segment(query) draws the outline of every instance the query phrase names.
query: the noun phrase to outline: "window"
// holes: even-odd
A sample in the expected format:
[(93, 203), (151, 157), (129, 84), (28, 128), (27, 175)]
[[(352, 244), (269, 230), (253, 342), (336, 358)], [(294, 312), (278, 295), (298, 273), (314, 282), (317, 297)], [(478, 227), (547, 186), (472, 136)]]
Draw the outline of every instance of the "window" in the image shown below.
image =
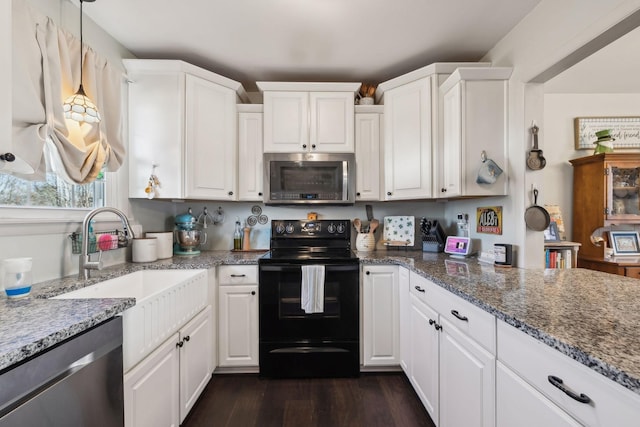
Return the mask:
[(93, 183), (81, 185), (69, 184), (52, 173), (47, 173), (46, 181), (37, 182), (24, 180), (10, 175), (0, 174), (0, 206), (55, 208), (70, 208), (91, 209), (105, 205), (105, 196), (106, 184), (103, 172)]

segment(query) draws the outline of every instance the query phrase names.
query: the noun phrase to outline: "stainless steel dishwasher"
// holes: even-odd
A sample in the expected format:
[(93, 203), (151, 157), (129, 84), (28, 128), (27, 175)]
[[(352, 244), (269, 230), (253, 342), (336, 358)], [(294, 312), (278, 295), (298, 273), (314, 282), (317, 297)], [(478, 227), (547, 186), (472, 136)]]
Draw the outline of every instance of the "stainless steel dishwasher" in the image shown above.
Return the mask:
[(0, 426), (47, 427), (103, 426), (108, 427), (124, 425), (122, 344), (122, 317), (115, 317), (61, 343), (41, 354), (0, 374)]

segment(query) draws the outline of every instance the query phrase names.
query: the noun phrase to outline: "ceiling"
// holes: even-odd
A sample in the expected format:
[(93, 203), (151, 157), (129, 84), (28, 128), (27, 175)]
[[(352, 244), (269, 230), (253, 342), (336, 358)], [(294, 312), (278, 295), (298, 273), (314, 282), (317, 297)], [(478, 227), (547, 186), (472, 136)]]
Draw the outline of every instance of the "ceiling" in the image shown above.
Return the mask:
[(538, 4), (540, 0), (313, 0), (187, 0), (104, 0), (85, 4), (83, 11), (138, 58), (181, 59), (241, 82), (248, 91), (256, 91), (255, 81), (350, 81), (378, 83), (435, 62), (479, 60), (527, 14)]

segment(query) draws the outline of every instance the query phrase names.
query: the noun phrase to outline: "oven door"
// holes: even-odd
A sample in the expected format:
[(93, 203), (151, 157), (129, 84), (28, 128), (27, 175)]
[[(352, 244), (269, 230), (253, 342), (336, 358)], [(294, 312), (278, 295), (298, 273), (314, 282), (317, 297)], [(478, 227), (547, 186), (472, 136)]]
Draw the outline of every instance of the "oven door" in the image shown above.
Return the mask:
[(308, 314), (301, 308), (301, 265), (297, 264), (282, 263), (261, 265), (259, 282), (260, 322), (260, 342), (341, 341), (349, 341), (358, 340), (359, 334), (359, 264), (325, 264), (324, 303), (324, 312)]

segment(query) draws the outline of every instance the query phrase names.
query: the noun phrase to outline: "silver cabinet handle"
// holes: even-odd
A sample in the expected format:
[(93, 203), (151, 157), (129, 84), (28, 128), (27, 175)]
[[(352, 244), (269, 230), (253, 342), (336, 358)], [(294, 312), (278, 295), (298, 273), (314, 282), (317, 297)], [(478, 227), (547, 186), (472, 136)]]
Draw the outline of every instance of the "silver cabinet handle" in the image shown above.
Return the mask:
[(578, 395), (563, 384), (563, 380), (560, 378), (552, 375), (548, 375), (548, 380), (552, 385), (556, 387), (562, 391), (570, 397), (578, 402), (587, 404), (591, 402), (591, 399), (586, 395), (582, 393)]
[(415, 288), (418, 292), (425, 293), (426, 291), (420, 287), (419, 286), (415, 286)]

